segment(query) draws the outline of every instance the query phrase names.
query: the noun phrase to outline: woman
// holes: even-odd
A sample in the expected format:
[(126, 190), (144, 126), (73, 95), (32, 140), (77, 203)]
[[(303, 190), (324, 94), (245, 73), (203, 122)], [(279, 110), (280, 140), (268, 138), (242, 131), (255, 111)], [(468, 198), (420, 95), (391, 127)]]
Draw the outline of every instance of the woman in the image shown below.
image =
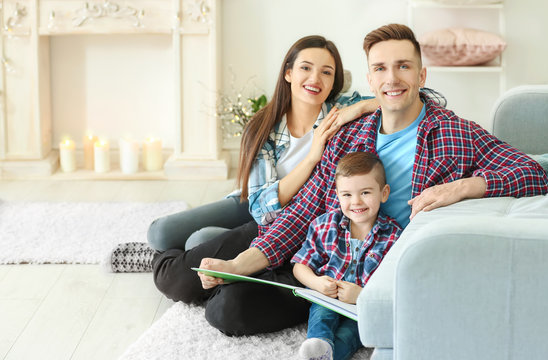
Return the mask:
[[(229, 260), (248, 248), (258, 232), (257, 223), (266, 227), (297, 192), (308, 178), (321, 156), (326, 143), (344, 123), (367, 111), (372, 111), (377, 108), (376, 100), (365, 100), (341, 110), (332, 106), (343, 85), (343, 70), (341, 60), (335, 45), (321, 36), (308, 36), (297, 41), (289, 50), (283, 62), (272, 99), (264, 108), (259, 111), (245, 128), (242, 141), (238, 182), (242, 187), (242, 199), (249, 199), (250, 212), (256, 220), (245, 223), (187, 251), (175, 247), (156, 255), (153, 260), (154, 278), (157, 287), (169, 298), (186, 302), (201, 302), (208, 300), (206, 307), (206, 317), (211, 324), (227, 334), (240, 335), (274, 331), (303, 322), (307, 317), (308, 303), (292, 295), (290, 291), (262, 285), (243, 286), (239, 283), (203, 290), (199, 276), (190, 267), (198, 267), (204, 256)], [(280, 271), (264, 273), (270, 280), (299, 285), (288, 268)], [(244, 308), (254, 311), (238, 312), (243, 304), (232, 304), (230, 299), (244, 299)], [(345, 104), (360, 100), (359, 96), (343, 99)], [(233, 295), (217, 296), (227, 290), (240, 293)], [(265, 302), (277, 304), (267, 309), (260, 307)], [(217, 320), (228, 315), (230, 320), (220, 324)], [(217, 302), (222, 299), (223, 305)]]
[[(240, 154), (240, 165), (237, 178), (242, 190), (239, 200), (236, 194), (210, 204), (157, 219), (151, 225), (148, 232), (149, 247), (141, 243), (128, 243), (118, 245), (111, 255), (111, 266), (114, 271), (148, 271), (155, 250), (162, 252), (172, 249), (189, 250), (222, 234), (245, 224), (255, 235), (257, 224), (268, 225), (296, 193), (308, 178), (316, 164), (320, 160), (326, 141), (334, 135), (340, 126), (366, 112), (373, 112), (379, 104), (372, 97), (361, 97), (357, 92), (349, 97), (337, 97), (343, 85), (344, 77), (341, 59), (334, 44), (319, 36), (310, 36), (301, 39), (294, 44), (287, 54), (280, 72), (277, 85), (271, 101), (257, 113), (244, 130)], [(309, 53), (303, 63), (293, 64), (302, 50)]]

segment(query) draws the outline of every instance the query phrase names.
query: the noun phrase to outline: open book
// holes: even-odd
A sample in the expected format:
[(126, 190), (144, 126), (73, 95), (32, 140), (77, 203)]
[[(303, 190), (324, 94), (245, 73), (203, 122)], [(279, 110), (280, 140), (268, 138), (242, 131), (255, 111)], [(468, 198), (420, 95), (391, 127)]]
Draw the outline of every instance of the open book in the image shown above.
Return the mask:
[(210, 276), (224, 279), (225, 283), (228, 283), (238, 281), (245, 281), (265, 284), (277, 286), (292, 290), (295, 296), (299, 296), (312, 302), (327, 308), (351, 319), (357, 321), (357, 306), (354, 304), (349, 304), (326, 296), (317, 291), (300, 287), (293, 286), (277, 282), (269, 281), (251, 277), (229, 273), (197, 268), (192, 268), (193, 270), (198, 271)]

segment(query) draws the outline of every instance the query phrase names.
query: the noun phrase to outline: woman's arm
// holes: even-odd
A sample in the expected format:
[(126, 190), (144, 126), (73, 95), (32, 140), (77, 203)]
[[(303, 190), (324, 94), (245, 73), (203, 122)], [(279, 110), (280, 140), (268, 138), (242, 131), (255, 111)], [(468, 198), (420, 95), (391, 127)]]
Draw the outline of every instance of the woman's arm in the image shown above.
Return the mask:
[(278, 198), (282, 207), (286, 205), (300, 189), (310, 176), (314, 168), (321, 158), (327, 141), (339, 130), (340, 126), (334, 125), (338, 117), (338, 109), (332, 108), (328, 114), (318, 127), (314, 131), (314, 135), (312, 145), (307, 155), (292, 171), (279, 181), (278, 190)]
[(348, 106), (343, 107), (338, 110), (338, 117), (335, 123), (339, 128), (345, 124), (358, 118), (364, 114), (369, 114), (375, 111), (380, 105), (376, 98), (367, 98), (356, 103)]

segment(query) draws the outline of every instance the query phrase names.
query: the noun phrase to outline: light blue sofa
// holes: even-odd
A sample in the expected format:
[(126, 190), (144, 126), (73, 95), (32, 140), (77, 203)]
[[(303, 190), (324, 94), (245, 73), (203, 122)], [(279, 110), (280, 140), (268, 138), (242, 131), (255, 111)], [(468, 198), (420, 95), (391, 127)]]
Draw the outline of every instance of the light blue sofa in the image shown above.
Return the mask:
[[(430, 360), (548, 359), (548, 342), (545, 335), (548, 324), (548, 195), (526, 198), (491, 198), (465, 201), (416, 216), (389, 252), (360, 295), (357, 301), (360, 337), (365, 346), (375, 348), (371, 360)], [(493, 134), (529, 154), (548, 154), (548, 85), (518, 87), (505, 93), (495, 106), (493, 112)], [(547, 156), (537, 158), (539, 162), (548, 160)]]

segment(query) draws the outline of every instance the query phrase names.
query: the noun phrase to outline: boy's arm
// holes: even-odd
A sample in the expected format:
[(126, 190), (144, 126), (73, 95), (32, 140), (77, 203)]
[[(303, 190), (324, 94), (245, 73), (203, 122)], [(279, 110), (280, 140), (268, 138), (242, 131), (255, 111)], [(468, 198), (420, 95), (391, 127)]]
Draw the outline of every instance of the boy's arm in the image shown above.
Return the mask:
[(325, 295), (333, 298), (337, 298), (337, 283), (334, 279), (327, 276), (318, 276), (314, 273), (312, 269), (305, 265), (299, 263), (295, 263), (293, 270), (295, 277), (304, 285)]

